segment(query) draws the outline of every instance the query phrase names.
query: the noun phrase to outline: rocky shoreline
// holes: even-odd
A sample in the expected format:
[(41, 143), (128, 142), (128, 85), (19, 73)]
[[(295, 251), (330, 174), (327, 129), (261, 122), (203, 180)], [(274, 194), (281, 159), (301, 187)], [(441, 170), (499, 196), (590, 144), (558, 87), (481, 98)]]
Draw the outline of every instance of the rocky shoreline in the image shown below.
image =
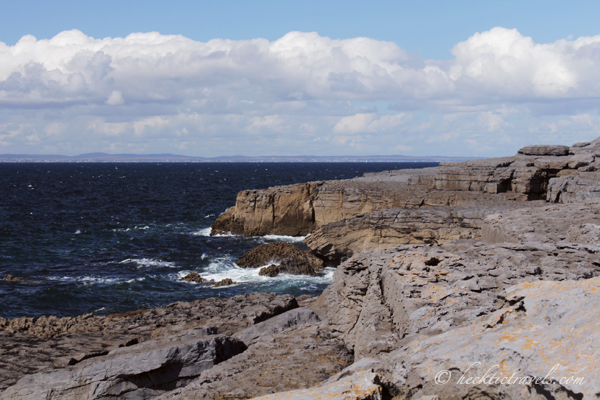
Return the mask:
[[(442, 164), (435, 168), (381, 172), (349, 180), (316, 182), (240, 192), (235, 205), (220, 216), (212, 227), (212, 233), (304, 236), (311, 253), (275, 246), (277, 258), (260, 249), (246, 257), (250, 268), (273, 262), (264, 273), (312, 273), (323, 265), (336, 266), (333, 283), (318, 297), (256, 293), (225, 299), (216, 298), (103, 317), (0, 319), (0, 399), (60, 398), (65, 399), (243, 399), (259, 397), (263, 399), (591, 399), (600, 396), (600, 352), (597, 348), (600, 290), (600, 139), (571, 146), (529, 145), (511, 157)], [(294, 262), (287, 260), (288, 254), (296, 254)]]

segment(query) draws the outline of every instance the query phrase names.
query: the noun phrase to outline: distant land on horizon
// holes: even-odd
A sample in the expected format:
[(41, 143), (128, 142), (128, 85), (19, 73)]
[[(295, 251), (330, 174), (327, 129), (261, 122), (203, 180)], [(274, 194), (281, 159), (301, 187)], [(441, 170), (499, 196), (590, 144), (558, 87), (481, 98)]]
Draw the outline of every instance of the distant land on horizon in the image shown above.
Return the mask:
[(481, 158), (482, 157), (454, 157), (432, 156), (413, 156), (395, 155), (383, 156), (379, 155), (367, 156), (246, 156), (221, 156), (212, 158), (188, 156), (173, 154), (119, 154), (97, 153), (88, 153), (74, 156), (56, 155), (1, 154), (0, 155), (0, 163), (31, 162), (247, 162), (251, 163), (262, 162), (432, 162), (455, 161), (463, 161)]

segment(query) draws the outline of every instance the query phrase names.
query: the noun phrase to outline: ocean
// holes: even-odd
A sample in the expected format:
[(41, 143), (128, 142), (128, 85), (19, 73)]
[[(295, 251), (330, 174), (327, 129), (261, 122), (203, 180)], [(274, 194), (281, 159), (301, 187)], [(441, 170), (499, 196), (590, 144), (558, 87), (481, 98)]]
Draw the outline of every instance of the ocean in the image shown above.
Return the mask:
[[(277, 236), (251, 237), (229, 235), (210, 237), (210, 226), (221, 213), (234, 204), (238, 191), (319, 180), (354, 178), (367, 172), (435, 166), (437, 163), (2, 163), (0, 167), (0, 278), (10, 275), (25, 279), (20, 282), (0, 280), (0, 316), (6, 318), (49, 315), (68, 316), (90, 313), (105, 315), (155, 307), (178, 301), (189, 301), (211, 297), (227, 297), (255, 291), (265, 291), (298, 295), (320, 293), (331, 281), (333, 269), (327, 269), (315, 277), (283, 275), (274, 278), (258, 276), (258, 270), (238, 268), (235, 263), (242, 254), (261, 244), (284, 240), (303, 247), (302, 238)], [(220, 288), (178, 281), (192, 270), (207, 279), (231, 278), (238, 284)]]

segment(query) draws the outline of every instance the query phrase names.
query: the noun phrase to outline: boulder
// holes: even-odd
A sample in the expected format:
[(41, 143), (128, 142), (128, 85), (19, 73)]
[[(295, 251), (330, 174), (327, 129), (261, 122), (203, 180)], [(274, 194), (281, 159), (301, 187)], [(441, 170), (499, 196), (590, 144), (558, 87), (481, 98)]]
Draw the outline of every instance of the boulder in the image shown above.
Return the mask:
[(226, 336), (206, 336), (206, 331), (201, 329), (188, 331), (179, 335), (158, 340), (152, 340), (128, 347), (113, 350), (108, 355), (83, 361), (74, 366), (47, 373), (40, 373), (26, 376), (3, 392), (0, 399), (62, 398), (66, 400), (118, 398), (127, 399), (139, 399), (150, 398), (186, 384), (205, 370), (246, 350), (246, 346), (239, 340)]
[[(278, 273), (298, 274), (309, 275), (315, 275), (317, 271), (323, 268), (323, 261), (311, 254), (310, 251), (304, 251), (289, 243), (282, 242), (263, 244), (248, 252), (238, 259), (237, 265), (243, 268), (257, 268), (265, 265), (276, 264)], [(271, 268), (268, 273), (273, 274), (275, 269)]]
[(179, 281), (191, 282), (198, 283), (202, 283), (206, 280), (205, 279), (201, 277), (198, 273), (194, 272), (190, 272), (192, 273), (189, 273), (185, 276), (179, 279)]
[(228, 278), (225, 278), (219, 281), (220, 282), (215, 283), (213, 287), (222, 287), (232, 285), (236, 283), (232, 279)]
[(565, 156), (569, 154), (570, 150), (568, 146), (560, 145), (530, 145), (522, 148), (517, 152), (520, 154), (534, 156)]
[(260, 269), (259, 271), (259, 275), (261, 276), (265, 276), (274, 277), (278, 275), (280, 271), (279, 270), (279, 266), (274, 264), (272, 264), (268, 266)]

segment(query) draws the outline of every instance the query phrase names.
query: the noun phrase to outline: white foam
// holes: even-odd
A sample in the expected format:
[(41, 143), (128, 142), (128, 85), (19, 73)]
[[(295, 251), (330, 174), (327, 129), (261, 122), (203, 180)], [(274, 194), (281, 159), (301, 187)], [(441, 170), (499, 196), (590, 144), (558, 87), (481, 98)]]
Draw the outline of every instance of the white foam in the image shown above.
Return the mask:
[(138, 268), (145, 267), (160, 267), (177, 268), (176, 264), (172, 262), (155, 259), (141, 258), (143, 259), (126, 259), (118, 263), (121, 264), (126, 264), (133, 263), (137, 264)]
[(135, 226), (132, 228), (117, 228), (111, 230), (114, 232), (128, 232), (134, 230), (146, 230), (150, 229), (150, 227), (146, 225), (147, 226)]
[(307, 236), (297, 236), (277, 235), (266, 235), (262, 237), (267, 240), (276, 241), (282, 241), (290, 243), (298, 243), (303, 241)]
[(202, 236), (209, 237), (212, 230), (212, 229), (213, 228), (209, 227), (207, 228), (206, 228), (196, 232), (192, 232), (191, 234), (195, 236)]
[(79, 229), (75, 231), (77, 232), (73, 233), (75, 234), (78, 235), (76, 234), (81, 234), (81, 232)]
[(235, 282), (278, 283), (287, 283), (292, 285), (296, 285), (305, 283), (310, 284), (329, 284), (332, 280), (334, 268), (326, 268), (323, 275), (312, 276), (302, 275), (280, 274), (275, 277), (262, 276), (258, 274), (262, 267), (256, 268), (242, 268), (236, 265), (230, 257), (224, 257), (213, 260), (201, 275), (203, 278), (217, 282), (223, 279), (227, 278), (231, 279)]
[(66, 282), (80, 282), (86, 284), (103, 284), (118, 283), (123, 281), (122, 279), (110, 277), (105, 277), (83, 276), (62, 276), (64, 277), (56, 276), (50, 276), (46, 279), (51, 280)]

